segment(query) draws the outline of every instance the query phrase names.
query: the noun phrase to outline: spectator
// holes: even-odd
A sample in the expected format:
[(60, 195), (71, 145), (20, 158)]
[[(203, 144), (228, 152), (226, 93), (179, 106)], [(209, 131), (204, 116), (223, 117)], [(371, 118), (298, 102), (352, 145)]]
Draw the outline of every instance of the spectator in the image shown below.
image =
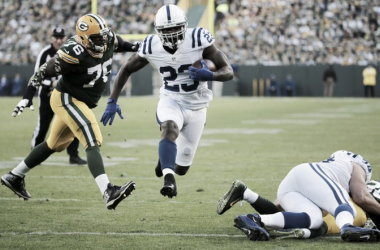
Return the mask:
[(283, 96), (296, 96), (296, 88), (295, 81), (293, 79), (291, 74), (288, 74), (283, 84)]
[(369, 97), (369, 91), (371, 96), (371, 97), (375, 97), (374, 88), (375, 90), (376, 80), (376, 76), (377, 72), (375, 68), (370, 64), (368, 64), (368, 65), (363, 71), (363, 82), (365, 93), (365, 97)]
[(11, 91), (12, 96), (17, 96), (21, 95), (23, 87), (23, 80), (20, 75), (20, 73), (16, 73), (16, 74), (13, 80), (12, 81), (12, 93)]
[(279, 96), (281, 95), (280, 91), (280, 87), (277, 79), (275, 74), (271, 74), (270, 79), (269, 85), (267, 86), (266, 95), (269, 96)]
[(332, 64), (330, 64), (326, 69), (324, 72), (323, 76), (324, 88), (324, 97), (332, 97), (333, 95), (333, 93), (334, 87), (337, 81), (337, 76), (334, 68)]
[(1, 78), (0, 81), (0, 96), (5, 96), (9, 95), (9, 90), (10, 84), (8, 79), (6, 73), (3, 73)]

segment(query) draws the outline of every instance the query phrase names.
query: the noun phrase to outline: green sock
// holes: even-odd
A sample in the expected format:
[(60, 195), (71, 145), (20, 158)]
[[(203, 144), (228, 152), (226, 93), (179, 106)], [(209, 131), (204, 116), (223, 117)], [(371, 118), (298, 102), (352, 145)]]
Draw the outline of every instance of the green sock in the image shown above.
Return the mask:
[(94, 178), (102, 174), (105, 174), (105, 170), (102, 157), (101, 156), (99, 147), (95, 146), (91, 147), (88, 147), (86, 150), (88, 166), (90, 171)]
[(310, 229), (311, 234), (309, 238), (314, 238), (325, 235), (327, 232), (328, 231), (328, 227), (326, 223), (324, 221), (322, 225), (319, 229)]
[(259, 196), (256, 202), (252, 203), (251, 206), (260, 214), (273, 214), (279, 212), (278, 208), (274, 205), (274, 203), (260, 196)]
[(41, 163), (46, 160), (49, 156), (55, 152), (48, 147), (46, 142), (43, 142), (32, 149), (32, 150), (29, 154), (24, 160), (24, 161), (28, 168), (32, 169), (33, 168)]

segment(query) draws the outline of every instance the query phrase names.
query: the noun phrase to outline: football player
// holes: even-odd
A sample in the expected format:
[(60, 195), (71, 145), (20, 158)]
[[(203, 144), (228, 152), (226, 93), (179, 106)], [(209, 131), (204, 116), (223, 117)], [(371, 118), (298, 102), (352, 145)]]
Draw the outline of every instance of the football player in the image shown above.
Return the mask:
[[(45, 139), (54, 116), (54, 113), (50, 106), (50, 99), (51, 93), (55, 86), (57, 82), (57, 78), (46, 78), (42, 83), (38, 90), (39, 108), (39, 116), (37, 120), (37, 126), (35, 127), (31, 142), (32, 149), (33, 148), (40, 143), (44, 142)], [(57, 27), (53, 31), (50, 44), (42, 49), (37, 58), (35, 66), (35, 72), (47, 61), (55, 55), (58, 50), (66, 40), (65, 30), (61, 28)], [(88, 162), (79, 157), (78, 146), (79, 148), (79, 140), (75, 138), (71, 144), (67, 148), (67, 152), (69, 155), (69, 164), (76, 164), (81, 165), (86, 164)]]
[[(369, 182), (372, 172), (370, 164), (361, 156), (348, 151), (341, 150), (332, 154), (330, 158), (318, 163), (301, 164), (292, 169), (279, 186), (277, 195), (280, 207), (274, 204), (251, 190), (239, 180), (234, 182), (231, 188), (219, 201), (217, 208), (217, 213), (222, 214), (233, 206), (238, 201), (245, 200), (262, 215), (254, 214), (240, 215), (235, 218), (235, 226), (242, 230), (252, 240), (267, 240), (273, 236), (285, 237), (308, 238), (316, 237), (328, 233), (335, 233), (340, 232), (342, 239), (346, 241), (380, 241), (380, 231), (375, 229), (373, 225), (362, 228), (357, 226), (363, 226), (366, 220), (366, 216), (363, 210), (377, 218), (380, 214), (380, 206), (376, 199), (378, 190), (373, 182)], [(331, 216), (327, 216), (322, 220), (323, 210), (334, 216), (336, 224)], [(349, 198), (349, 191), (352, 196), (352, 202)], [(373, 186), (372, 191), (369, 186)]]
[[(233, 70), (225, 55), (215, 46), (213, 36), (205, 29), (200, 27), (194, 28), (189, 28), (184, 11), (177, 6), (168, 4), (161, 7), (156, 14), (154, 23), (156, 34), (147, 36), (143, 41), (138, 52), (131, 56), (127, 62), (122, 66), (115, 79), (114, 89), (111, 94), (105, 111), (101, 119), (104, 125), (112, 124), (117, 108), (117, 100), (124, 85), (132, 73), (137, 71), (150, 63), (156, 67), (162, 78), (163, 85), (160, 89), (160, 98), (156, 112), (156, 118), (160, 127), (161, 137), (158, 148), (159, 159), (155, 171), (157, 177), (164, 176), (164, 184), (160, 191), (162, 195), (171, 198), (177, 195), (177, 189), (174, 174), (185, 175), (191, 166), (205, 125), (207, 108), (213, 96), (212, 91), (208, 88), (207, 81), (226, 81), (233, 78)], [(214, 72), (210, 71), (206, 63), (202, 60), (203, 68), (197, 68), (190, 66), (199, 59), (210, 59), (218, 69)]]
[[(27, 200), (32, 197), (25, 188), (25, 175), (32, 169), (48, 158), (51, 154), (65, 150), (75, 137), (85, 146), (88, 166), (100, 190), (108, 209), (115, 209), (118, 204), (131, 193), (135, 186), (133, 181), (128, 182), (121, 186), (111, 184), (106, 174), (99, 148), (102, 144), (102, 135), (94, 114), (91, 109), (96, 107), (106, 86), (107, 78), (111, 71), (113, 52), (138, 51), (139, 42), (133, 44), (124, 41), (111, 30), (101, 16), (94, 14), (87, 14), (78, 19), (76, 26), (76, 35), (67, 40), (60, 48), (56, 55), (39, 68), (30, 79), (25, 93), (22, 100), (18, 103), (12, 114), (15, 117), (22, 114), (24, 108), (28, 107), (33, 111), (32, 99), (36, 91), (36, 87), (40, 86), (45, 78), (62, 75), (51, 95), (50, 103), (55, 116), (48, 139), (34, 148), (24, 160), (11, 171), (1, 177), (1, 183), (9, 188), (17, 195)], [(117, 106), (117, 112), (122, 116), (120, 109)]]

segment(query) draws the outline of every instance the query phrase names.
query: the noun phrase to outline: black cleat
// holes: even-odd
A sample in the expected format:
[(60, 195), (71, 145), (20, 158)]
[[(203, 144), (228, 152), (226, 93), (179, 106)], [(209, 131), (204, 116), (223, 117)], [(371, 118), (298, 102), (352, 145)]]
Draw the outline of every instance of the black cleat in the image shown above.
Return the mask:
[(10, 189), (17, 195), (25, 200), (27, 200), (31, 198), (31, 196), (29, 192), (25, 189), (25, 183), (24, 178), (26, 177), (20, 177), (10, 172), (1, 177), (1, 183)]
[(158, 162), (155, 168), (155, 173), (157, 177), (162, 177), (163, 175), (162, 169), (161, 168), (160, 159), (158, 159)]
[(74, 164), (81, 165), (87, 164), (87, 161), (82, 159), (77, 155), (70, 155), (69, 162), (70, 164)]
[(234, 220), (234, 226), (241, 230), (241, 231), (245, 233), (248, 238), (253, 241), (268, 241), (270, 237), (268, 232), (263, 228), (263, 224), (261, 223), (261, 219), (259, 215), (257, 214), (248, 214), (246, 215), (241, 215), (237, 216)]
[(177, 191), (175, 179), (173, 174), (166, 174), (164, 178), (164, 185), (161, 189), (160, 191), (163, 196), (168, 196), (168, 198), (171, 198), (177, 195)]
[(218, 203), (216, 212), (220, 215), (221, 215), (228, 210), (235, 204), (240, 201), (243, 200), (243, 196), (245, 191), (247, 187), (242, 181), (238, 180), (234, 181), (236, 182), (233, 182), (232, 186), (228, 192), (224, 194), (224, 196), (220, 199)]
[(346, 224), (341, 228), (340, 233), (341, 237), (344, 241), (351, 242), (365, 242), (370, 241), (374, 242), (376, 241), (380, 241), (380, 231), (376, 229), (367, 229), (359, 227), (355, 227), (355, 226), (348, 224)]
[(103, 198), (105, 202), (107, 209), (112, 209), (114, 210), (119, 203), (127, 197), (132, 194), (132, 192), (135, 188), (136, 184), (132, 181), (131, 181), (121, 186), (116, 186), (110, 183), (109, 183), (107, 188), (105, 192), (104, 193)]

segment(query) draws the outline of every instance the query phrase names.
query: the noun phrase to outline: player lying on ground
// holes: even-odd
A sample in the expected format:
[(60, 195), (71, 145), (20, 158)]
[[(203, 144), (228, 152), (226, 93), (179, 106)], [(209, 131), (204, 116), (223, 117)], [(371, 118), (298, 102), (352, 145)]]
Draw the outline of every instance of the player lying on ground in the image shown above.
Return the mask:
[[(270, 236), (305, 238), (312, 238), (328, 233), (336, 233), (340, 231), (342, 239), (346, 241), (380, 241), (380, 231), (373, 229), (373, 223), (367, 224), (365, 229), (359, 227), (364, 225), (366, 220), (365, 214), (360, 207), (355, 207), (353, 202), (349, 201), (348, 191), (351, 191), (353, 201), (360, 205), (378, 224), (380, 211), (379, 198), (380, 184), (374, 181), (366, 183), (371, 177), (372, 171), (369, 163), (359, 155), (354, 154), (348, 151), (337, 151), (327, 160), (317, 163), (302, 164), (294, 168), (285, 178), (279, 186), (278, 195), (279, 204), (286, 211), (281, 213), (278, 206), (249, 189), (240, 181), (236, 181), (228, 192), (220, 199), (217, 209), (217, 214), (222, 214), (239, 201), (244, 200), (251, 204), (254, 209), (263, 215), (254, 214), (242, 215), (235, 218), (235, 225), (244, 232), (252, 240), (269, 240)], [(330, 215), (322, 219), (322, 209), (334, 215), (336, 223), (331, 223), (335, 220), (328, 219)]]

